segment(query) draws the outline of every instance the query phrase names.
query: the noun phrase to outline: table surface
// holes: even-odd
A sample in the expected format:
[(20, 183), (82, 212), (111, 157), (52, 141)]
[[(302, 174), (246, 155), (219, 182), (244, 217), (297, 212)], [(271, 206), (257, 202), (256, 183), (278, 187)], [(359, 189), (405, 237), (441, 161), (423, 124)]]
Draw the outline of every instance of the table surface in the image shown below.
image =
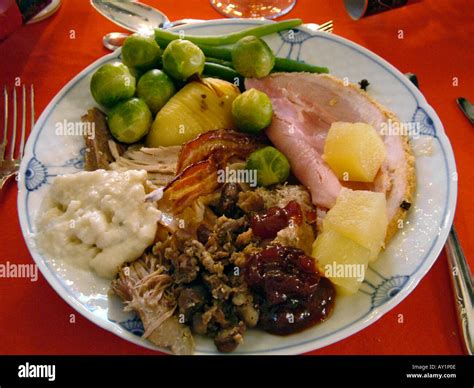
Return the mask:
[[(474, 152), (474, 129), (456, 106), (455, 98), (463, 96), (473, 100), (473, 41), (474, 31), (472, 2), (463, 0), (413, 0), (405, 7), (355, 21), (346, 14), (342, 1), (298, 0), (294, 10), (284, 18), (300, 17), (306, 22), (323, 22), (334, 19), (335, 33), (356, 42), (384, 58), (403, 72), (412, 72), (418, 75), (421, 90), (440, 117), (453, 146), (459, 174), (459, 192), (455, 222), (466, 256), (472, 258), (474, 251), (474, 200)], [(37, 117), (60, 89), (83, 68), (108, 52), (101, 45), (101, 37), (108, 32), (121, 29), (98, 15), (85, 0), (64, 0), (58, 13), (43, 22), (23, 27), (0, 45), (0, 85), (12, 88), (16, 81), (35, 87)], [(37, 283), (26, 279), (0, 279), (0, 354), (157, 354), (126, 341), (96, 326), (78, 314), (62, 300), (40, 274)], [(463, 354), (462, 346), (457, 324), (446, 256), (444, 251), (419, 286), (401, 303), (368, 328), (342, 341), (310, 353), (315, 355), (332, 354)], [(0, 194), (0, 263), (33, 263), (23, 239), (16, 211), (16, 184), (12, 181)], [(172, 20), (183, 18), (211, 19), (220, 17), (206, 0), (146, 0), (147, 3), (160, 9)], [(398, 38), (402, 29), (404, 38)]]

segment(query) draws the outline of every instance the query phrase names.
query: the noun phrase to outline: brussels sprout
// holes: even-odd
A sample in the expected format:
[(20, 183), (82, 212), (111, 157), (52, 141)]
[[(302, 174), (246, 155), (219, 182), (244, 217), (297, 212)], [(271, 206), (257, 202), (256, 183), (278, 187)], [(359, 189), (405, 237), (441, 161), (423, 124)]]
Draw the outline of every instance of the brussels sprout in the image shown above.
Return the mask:
[(232, 113), (236, 126), (242, 131), (250, 133), (257, 133), (263, 129), (270, 125), (273, 113), (271, 100), (266, 94), (255, 89), (249, 89), (234, 100), (232, 106)]
[(140, 78), (144, 73), (145, 72), (141, 70), (133, 67), (128, 67), (130, 73), (136, 80), (137, 85), (138, 83), (138, 82)]
[(122, 49), (122, 59), (124, 64), (130, 67), (134, 67), (140, 70), (145, 71), (150, 69), (156, 66), (161, 56), (161, 50), (159, 46), (152, 37), (144, 35), (134, 34), (125, 39)]
[(273, 52), (267, 44), (261, 39), (254, 36), (248, 36), (239, 40), (235, 45), (232, 51), (232, 62), (235, 69), (238, 73), (245, 77), (252, 78), (261, 78), (267, 76), (272, 70), (275, 64), (275, 57)]
[(205, 63), (205, 57), (201, 49), (192, 42), (185, 40), (173, 40), (166, 48), (163, 54), (163, 67), (164, 71), (177, 80), (186, 80), (194, 74), (201, 75), (203, 71)]
[(90, 85), (91, 94), (96, 102), (106, 107), (111, 107), (120, 101), (127, 99), (133, 96), (135, 92), (136, 84), (135, 78), (131, 74), (128, 68), (123, 64), (119, 62), (104, 64), (93, 74)]
[(255, 170), (257, 173), (257, 184), (260, 186), (268, 186), (270, 185), (284, 182), (288, 178), (290, 170), (290, 166), (288, 161), (284, 154), (279, 151), (276, 148), (268, 146), (253, 152), (248, 158), (246, 165), (246, 170)]
[(126, 143), (135, 143), (148, 133), (152, 123), (152, 115), (146, 103), (141, 99), (137, 98), (133, 98), (118, 104), (109, 111), (108, 120), (109, 128), (112, 134), (118, 141)]
[(176, 92), (175, 86), (170, 78), (163, 72), (161, 70), (153, 69), (144, 74), (140, 79), (137, 85), (137, 96), (141, 98), (146, 102), (152, 113), (156, 114)]

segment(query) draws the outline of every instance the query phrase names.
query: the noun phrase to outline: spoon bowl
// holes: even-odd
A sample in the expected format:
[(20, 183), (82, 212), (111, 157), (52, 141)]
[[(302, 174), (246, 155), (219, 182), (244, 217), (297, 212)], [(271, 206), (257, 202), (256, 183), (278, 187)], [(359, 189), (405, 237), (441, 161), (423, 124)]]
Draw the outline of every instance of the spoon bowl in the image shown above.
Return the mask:
[(155, 28), (162, 28), (169, 24), (169, 20), (168, 17), (158, 10), (142, 3), (125, 1), (121, 2), (117, 1), (97, 0), (91, 0), (91, 5), (102, 15), (116, 24), (130, 31), (146, 34), (152, 34)]

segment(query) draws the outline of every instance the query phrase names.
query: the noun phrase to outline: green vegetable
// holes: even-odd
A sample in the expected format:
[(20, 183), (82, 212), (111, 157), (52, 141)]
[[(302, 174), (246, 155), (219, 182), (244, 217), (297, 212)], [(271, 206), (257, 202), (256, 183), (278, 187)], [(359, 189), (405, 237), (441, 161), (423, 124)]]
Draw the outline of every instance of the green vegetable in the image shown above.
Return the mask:
[(120, 101), (130, 98), (134, 95), (136, 86), (136, 80), (131, 74), (128, 68), (123, 64), (119, 62), (112, 63), (108, 63), (103, 65), (93, 74), (90, 85), (91, 94), (97, 103), (106, 107), (111, 107)]
[(270, 146), (268, 146), (253, 152), (248, 158), (246, 165), (246, 170), (255, 170), (257, 173), (257, 184), (260, 186), (268, 186), (286, 181), (289, 175), (290, 170), (290, 166), (288, 161), (284, 154), (283, 154), (275, 148)]
[(229, 61), (217, 58), (209, 57), (206, 56), (206, 63), (212, 63), (231, 68), (233, 68), (233, 65), (231, 61)]
[(144, 73), (143, 71), (133, 67), (128, 67), (130, 74), (138, 81), (140, 78)]
[(150, 69), (156, 67), (161, 56), (161, 50), (159, 46), (153, 38), (145, 35), (133, 34), (125, 39), (122, 49), (122, 58), (124, 64), (130, 67), (134, 67), (140, 70), (145, 71)]
[(210, 63), (206, 62), (203, 73), (204, 75), (209, 76), (215, 77), (232, 83), (240, 89), (243, 90), (244, 86), (244, 79), (232, 68), (215, 63)]
[[(228, 61), (231, 61), (231, 50), (229, 47), (225, 47), (211, 46), (201, 44), (197, 44), (201, 49), (207, 58), (216, 58)], [(169, 40), (165, 39), (155, 38), (160, 47), (166, 48), (173, 40)]]
[(141, 99), (137, 98), (133, 98), (120, 103), (110, 110), (108, 116), (108, 122), (109, 128), (112, 134), (118, 141), (130, 144), (138, 141), (149, 132), (152, 122), (152, 115), (146, 103)]
[(157, 69), (150, 70), (141, 77), (137, 85), (137, 96), (144, 100), (153, 114), (156, 114), (176, 92), (175, 86), (171, 79), (162, 71)]
[(242, 131), (250, 133), (257, 133), (270, 125), (273, 113), (272, 104), (269, 97), (264, 93), (255, 89), (250, 89), (243, 93), (234, 100), (232, 106), (232, 114), (237, 127)]
[[(272, 71), (287, 72), (296, 72), (325, 73), (329, 73), (328, 68), (316, 66), (290, 59), (277, 57), (275, 59), (275, 65)], [(224, 61), (225, 65), (229, 66), (228, 62), (232, 60), (232, 47), (207, 46), (209, 45), (198, 44), (205, 55), (207, 62), (215, 62), (219, 60)], [(157, 42), (163, 47), (166, 47), (170, 42), (170, 40), (156, 38)]]
[(192, 42), (185, 40), (175, 40), (167, 46), (163, 54), (163, 70), (177, 80), (186, 80), (194, 74), (201, 75), (204, 68), (205, 61), (205, 57), (201, 49)]
[(184, 38), (198, 45), (219, 46), (227, 45), (235, 43), (244, 37), (252, 35), (259, 37), (269, 35), (284, 30), (290, 29), (298, 26), (302, 24), (302, 19), (291, 19), (275, 23), (270, 23), (246, 29), (241, 31), (219, 36), (184, 36), (168, 30), (158, 29), (155, 30), (155, 38), (159, 43), (168, 42), (175, 40)]
[(329, 73), (329, 69), (326, 67), (320, 67), (297, 61), (285, 58), (276, 58), (275, 63), (275, 67), (274, 65), (273, 71), (286, 72), (300, 72), (321, 73)]
[(265, 41), (255, 36), (247, 36), (238, 41), (233, 48), (232, 53), (232, 62), (234, 67), (238, 73), (245, 77), (252, 78), (261, 78), (267, 76), (273, 69), (275, 62), (275, 57), (272, 51)]
[(199, 46), (207, 58), (215, 58), (227, 61), (231, 62), (232, 58), (232, 49), (228, 47), (211, 46), (203, 45), (199, 44)]

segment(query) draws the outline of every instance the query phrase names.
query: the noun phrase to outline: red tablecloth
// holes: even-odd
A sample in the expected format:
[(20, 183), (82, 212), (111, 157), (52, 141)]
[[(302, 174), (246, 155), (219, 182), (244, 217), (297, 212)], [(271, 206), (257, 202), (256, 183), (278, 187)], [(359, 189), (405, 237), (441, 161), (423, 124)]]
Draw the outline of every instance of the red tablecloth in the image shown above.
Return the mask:
[[(455, 221), (465, 253), (468, 257), (474, 255), (473, 225), (474, 197), (474, 130), (456, 106), (455, 97), (465, 96), (473, 100), (473, 1), (457, 0), (442, 0), (410, 1), (406, 7), (356, 21), (351, 20), (344, 9), (342, 0), (298, 0), (294, 9), (287, 17), (301, 17), (307, 22), (323, 22), (333, 18), (336, 33), (366, 47), (387, 60), (403, 72), (412, 72), (418, 75), (423, 93), (439, 115), (452, 142), (459, 172), (459, 194)], [(99, 15), (83, 0), (67, 0), (55, 16), (37, 24), (24, 27), (0, 44), (0, 86), (6, 85), (11, 88), (18, 76), (22, 83), (35, 85), (37, 117), (65, 83), (90, 63), (107, 53), (100, 41), (106, 32), (121, 30)], [(26, 279), (0, 279), (0, 354), (157, 354), (131, 344), (96, 326), (78, 314), (57, 295), (41, 275), (36, 284)], [(446, 257), (443, 253), (428, 274), (408, 298), (371, 326), (354, 336), (310, 354), (462, 354), (462, 349), (456, 319)], [(16, 188), (13, 180), (0, 194), (0, 262), (29, 263), (33, 262), (21, 234), (16, 207)], [(181, 18), (218, 19), (219, 15), (209, 4), (207, 0), (147, 0), (146, 2), (164, 11), (172, 21)], [(70, 314), (76, 314), (75, 323), (70, 323)], [(403, 30), (404, 39), (398, 39), (399, 30)], [(453, 86), (453, 76), (459, 80), (458, 86)]]

